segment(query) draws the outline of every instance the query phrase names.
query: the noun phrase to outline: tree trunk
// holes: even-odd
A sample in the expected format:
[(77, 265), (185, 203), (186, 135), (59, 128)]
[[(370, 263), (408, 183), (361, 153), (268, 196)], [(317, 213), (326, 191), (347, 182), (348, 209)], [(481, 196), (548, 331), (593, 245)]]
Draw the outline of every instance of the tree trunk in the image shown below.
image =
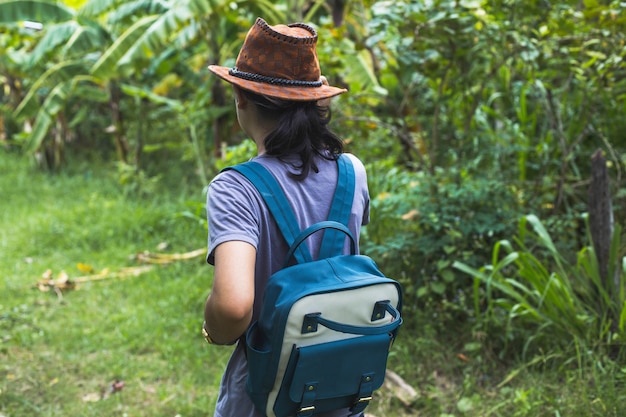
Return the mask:
[(601, 150), (597, 150), (592, 157), (591, 180), (588, 205), (590, 226), (590, 230), (594, 248), (599, 265), (600, 274), (604, 285), (607, 286), (608, 282), (608, 271), (610, 251), (610, 247), (613, 230), (613, 217), (608, 175), (606, 165), (606, 161)]
[(144, 114), (145, 101), (141, 98), (136, 98), (136, 103), (137, 113), (136, 117), (137, 123), (137, 135), (134, 158), (134, 163), (138, 170), (141, 168), (142, 157), (143, 153), (144, 133), (144, 129), (146, 124)]
[[(227, 115), (220, 115), (213, 120), (212, 129), (213, 137), (214, 153), (214, 157), (221, 160), (223, 151), (222, 147), (224, 142), (223, 139), (225, 127), (225, 123), (227, 119)], [(222, 107), (226, 105), (226, 96), (225, 83), (218, 79), (215, 79), (211, 88), (211, 95), (212, 105), (216, 107)], [(220, 58), (221, 44), (217, 42), (218, 36), (214, 33), (212, 33), (209, 39), (211, 47), (212, 57), (211, 62), (219, 62)]]
[[(214, 142), (214, 156), (219, 160), (222, 156), (222, 146), (223, 142), (222, 138), (224, 131), (224, 127), (226, 119), (226, 115), (219, 115), (213, 122), (212, 126)], [(222, 107), (226, 105), (224, 83), (217, 79), (212, 86), (212, 104), (217, 107)]]
[[(598, 149), (592, 156), (591, 177), (588, 206), (590, 231), (594, 249), (598, 263), (599, 271), (603, 286), (611, 296), (611, 303), (615, 306), (619, 280), (619, 268), (615, 265), (610, 269), (610, 253), (614, 224), (608, 173), (605, 159), (602, 150)], [(619, 317), (612, 317), (612, 330), (617, 332)], [(615, 276), (608, 276), (612, 268)]]
[(109, 102), (111, 111), (112, 127), (112, 133), (114, 137), (116, 149), (120, 162), (127, 163), (129, 148), (125, 135), (123, 121), (123, 117), (120, 108), (121, 96), (121, 92), (116, 83), (113, 80), (110, 84), (110, 100)]

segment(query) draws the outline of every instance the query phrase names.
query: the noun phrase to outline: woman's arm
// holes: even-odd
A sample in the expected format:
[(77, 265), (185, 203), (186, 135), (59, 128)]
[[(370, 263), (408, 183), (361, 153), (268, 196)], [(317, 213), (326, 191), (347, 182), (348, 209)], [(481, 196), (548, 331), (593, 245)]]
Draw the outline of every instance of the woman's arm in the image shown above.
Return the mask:
[(229, 241), (221, 244), (215, 248), (214, 277), (212, 290), (205, 304), (205, 328), (213, 342), (221, 345), (232, 344), (244, 333), (250, 324), (252, 316), (255, 295), (254, 276), (256, 257), (256, 250), (251, 244), (240, 241)]

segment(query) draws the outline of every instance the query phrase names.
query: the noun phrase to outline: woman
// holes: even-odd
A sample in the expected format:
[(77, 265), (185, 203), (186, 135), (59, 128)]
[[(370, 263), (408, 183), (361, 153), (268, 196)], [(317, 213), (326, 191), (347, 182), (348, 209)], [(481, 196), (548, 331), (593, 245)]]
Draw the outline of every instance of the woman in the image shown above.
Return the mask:
[[(330, 115), (328, 107), (330, 98), (347, 90), (330, 86), (321, 74), (316, 52), (317, 34), (312, 27), (302, 24), (269, 26), (263, 19), (258, 19), (247, 35), (234, 68), (210, 66), (212, 72), (233, 85), (237, 115), (240, 126), (256, 144), (258, 155), (253, 159), (268, 169), (276, 178), (285, 192), (302, 230), (327, 218), (337, 180), (337, 156), (343, 152), (343, 143), (329, 128)], [(215, 266), (213, 288), (206, 302), (203, 333), (209, 343), (227, 345), (236, 343), (259, 314), (266, 281), (269, 276), (282, 267), (288, 247), (261, 197), (252, 184), (235, 171), (224, 171), (210, 183), (207, 199), (209, 230), (209, 249), (208, 262)], [(223, 375), (215, 413), (215, 417), (262, 417), (262, 413), (256, 411), (245, 390), (247, 367), (244, 343), (238, 343)], [(369, 222), (369, 199), (365, 169), (357, 158), (350, 156), (355, 169), (356, 188), (348, 227), (358, 241), (360, 227)], [(318, 257), (321, 236), (315, 234), (308, 241), (313, 257)], [(348, 416), (347, 410), (338, 410), (325, 416)]]

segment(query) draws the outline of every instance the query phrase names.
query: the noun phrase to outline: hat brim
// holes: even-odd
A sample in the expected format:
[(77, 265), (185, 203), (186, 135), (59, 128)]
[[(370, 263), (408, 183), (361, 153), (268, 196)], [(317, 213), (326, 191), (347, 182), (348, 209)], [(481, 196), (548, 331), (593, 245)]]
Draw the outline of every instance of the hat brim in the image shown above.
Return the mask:
[(317, 87), (307, 87), (285, 86), (276, 85), (242, 79), (229, 74), (230, 68), (214, 65), (210, 65), (208, 69), (222, 79), (243, 89), (262, 95), (286, 100), (299, 101), (315, 101), (330, 98), (338, 95), (347, 92), (347, 89), (324, 85)]

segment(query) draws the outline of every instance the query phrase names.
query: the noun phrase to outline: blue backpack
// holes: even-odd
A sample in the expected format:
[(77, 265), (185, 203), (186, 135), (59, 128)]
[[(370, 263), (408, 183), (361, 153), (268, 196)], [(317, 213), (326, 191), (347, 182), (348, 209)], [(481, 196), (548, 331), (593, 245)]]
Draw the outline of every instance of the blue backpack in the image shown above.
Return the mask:
[[(352, 415), (362, 412), (372, 399), (372, 394), (384, 381), (388, 354), (401, 324), (402, 290), (398, 282), (384, 276), (370, 257), (356, 254), (355, 240), (347, 226), (354, 195), (355, 181), (354, 169), (348, 156), (343, 155), (338, 159), (339, 177), (328, 220), (313, 225), (301, 231), (283, 190), (270, 172), (257, 162), (249, 162), (228, 168), (241, 173), (257, 188), (290, 247), (283, 268), (270, 277), (266, 287), (259, 319), (250, 326), (245, 336), (249, 372), (246, 389), (257, 409), (267, 417), (306, 417), (337, 409), (349, 409)], [(303, 241), (316, 232), (324, 233), (318, 260), (313, 260)], [(351, 255), (342, 255), (346, 237), (350, 240)], [(288, 266), (293, 256), (297, 263)]]

